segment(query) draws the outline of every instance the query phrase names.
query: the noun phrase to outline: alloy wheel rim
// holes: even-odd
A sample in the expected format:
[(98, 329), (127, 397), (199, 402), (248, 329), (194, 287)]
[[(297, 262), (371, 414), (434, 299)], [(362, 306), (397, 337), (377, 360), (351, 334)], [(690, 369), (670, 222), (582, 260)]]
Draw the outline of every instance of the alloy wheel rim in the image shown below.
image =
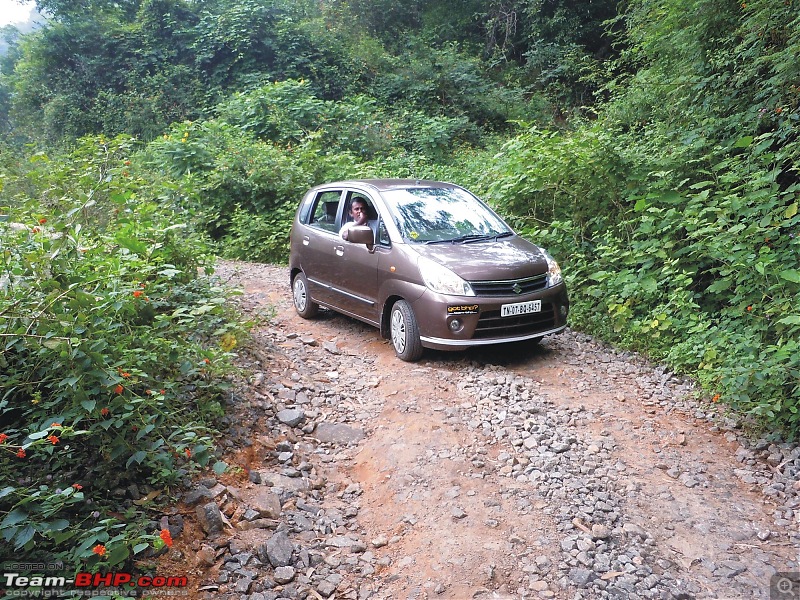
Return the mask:
[(392, 336), (392, 340), (396, 350), (401, 353), (404, 351), (406, 339), (405, 330), (405, 324), (403, 316), (400, 310), (395, 310), (392, 314), (392, 322), (391, 326)]
[(301, 311), (305, 309), (307, 298), (306, 290), (302, 281), (298, 279), (295, 281), (294, 290), (294, 300), (296, 308)]

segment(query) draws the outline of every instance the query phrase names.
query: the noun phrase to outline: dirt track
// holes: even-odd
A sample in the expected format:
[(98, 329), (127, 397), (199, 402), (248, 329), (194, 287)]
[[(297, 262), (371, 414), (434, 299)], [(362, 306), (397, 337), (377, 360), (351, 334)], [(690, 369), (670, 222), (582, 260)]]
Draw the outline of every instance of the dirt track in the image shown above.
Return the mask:
[[(499, 347), (454, 354), (427, 351), (420, 364), (401, 363), (375, 329), (329, 312), (314, 321), (301, 320), (292, 309), (285, 267), (221, 262), (219, 276), (245, 290), (241, 304), (249, 311), (277, 311), (264, 327), (276, 334), (287, 368), (275, 378), (310, 373), (316, 360), (325, 362), (315, 380), (340, 392), (342, 400), (333, 409), (339, 420), (363, 427), (367, 437), (316, 466), (331, 490), (357, 489), (357, 495), (327, 495), (323, 505), (342, 508), (351, 503), (358, 508), (357, 527), (350, 528), (370, 544), (358, 567), (348, 570), (334, 597), (385, 598), (770, 598), (770, 580), (776, 572), (798, 571), (796, 467), (800, 467), (800, 455), (794, 447), (747, 443), (733, 420), (721, 418), (713, 408), (690, 397), (692, 385), (633, 355), (617, 352), (574, 331), (546, 340), (540, 347)], [(777, 452), (783, 458), (778, 466), (763, 459)]]

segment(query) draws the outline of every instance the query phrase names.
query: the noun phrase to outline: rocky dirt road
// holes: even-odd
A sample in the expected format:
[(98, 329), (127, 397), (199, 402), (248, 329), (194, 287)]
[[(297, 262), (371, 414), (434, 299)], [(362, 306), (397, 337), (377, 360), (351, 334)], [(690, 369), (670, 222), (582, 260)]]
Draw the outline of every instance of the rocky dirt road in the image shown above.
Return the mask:
[(401, 363), (375, 329), (327, 311), (311, 322), (300, 319), (292, 309), (286, 267), (222, 262), (216, 275), (242, 290), (241, 308), (265, 317), (255, 332), (255, 347), (243, 359), (252, 376), (231, 405), (233, 419), (223, 458), (234, 467), (229, 475), (204, 481), (185, 498), (183, 527), (176, 527), (176, 548), (170, 560), (190, 565), (196, 597), (265, 600), (284, 598), (420, 599), (647, 598), (797, 598), (798, 544), (800, 450), (795, 446), (745, 438), (739, 424), (693, 396), (692, 385), (630, 353), (616, 351), (574, 331), (547, 339), (538, 347), (511, 346), (456, 353), (427, 352), (418, 364)]

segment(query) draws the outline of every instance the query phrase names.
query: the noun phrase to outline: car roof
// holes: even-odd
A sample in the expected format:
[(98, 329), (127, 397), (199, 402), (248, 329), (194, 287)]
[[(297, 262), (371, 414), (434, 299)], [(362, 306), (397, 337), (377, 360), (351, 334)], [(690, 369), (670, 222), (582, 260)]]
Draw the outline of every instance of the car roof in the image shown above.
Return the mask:
[(315, 188), (344, 187), (362, 187), (367, 186), (380, 191), (385, 191), (395, 189), (402, 189), (411, 187), (430, 188), (429, 187), (454, 189), (460, 187), (454, 184), (438, 181), (419, 179), (355, 179), (351, 180), (338, 181), (320, 185)]

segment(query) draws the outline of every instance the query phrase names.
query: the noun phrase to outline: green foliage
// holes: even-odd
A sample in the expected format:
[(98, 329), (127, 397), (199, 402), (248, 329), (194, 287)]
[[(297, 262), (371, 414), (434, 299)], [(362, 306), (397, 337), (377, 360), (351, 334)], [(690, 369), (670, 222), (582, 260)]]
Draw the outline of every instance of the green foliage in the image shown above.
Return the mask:
[(296, 202), (288, 202), (283, 205), (272, 210), (266, 215), (254, 214), (240, 209), (235, 211), (231, 218), (230, 233), (223, 238), (220, 245), (224, 256), (258, 262), (277, 263), (284, 262), (288, 259), (289, 243), (287, 232), (296, 209)]
[(773, 152), (775, 133), (749, 136), (712, 148), (696, 164), (710, 166), (694, 178), (676, 182), (670, 172), (645, 172), (646, 161), (623, 158), (636, 149), (627, 138), (617, 136), (607, 127), (585, 128), (573, 134), (527, 131), (505, 145), (490, 175), (489, 197), (531, 237), (551, 249), (563, 264), (573, 302), (572, 325), (616, 343), (642, 351), (680, 371), (696, 375), (710, 393), (761, 423), (793, 436), (800, 434), (800, 354), (796, 353), (800, 334), (800, 271), (800, 185), (784, 169), (791, 148)]
[[(603, 228), (619, 213), (624, 201), (623, 185), (628, 173), (625, 162), (614, 146), (612, 135), (601, 126), (583, 128), (570, 135), (541, 130), (534, 126), (526, 126), (521, 134), (507, 141), (486, 172), (488, 198), (495, 201), (506, 212), (535, 221), (546, 223), (555, 220), (572, 220), (583, 235), (595, 228)], [(604, 218), (599, 223), (598, 216)]]
[[(148, 168), (176, 179), (182, 189), (188, 192), (187, 202), (201, 214), (209, 232), (216, 239), (221, 239), (230, 233), (232, 215), (239, 211), (269, 219), (273, 211), (278, 211), (288, 203), (295, 204), (303, 190), (330, 177), (332, 173), (347, 169), (350, 162), (346, 154), (323, 156), (312, 139), (297, 146), (282, 147), (255, 139), (250, 133), (221, 121), (213, 120), (199, 123), (186, 123), (175, 125), (169, 133), (151, 143), (142, 158)], [(288, 220), (284, 229), (284, 237), (288, 239)]]
[[(85, 138), (69, 155), (52, 157), (38, 152), (27, 165), (3, 169), (3, 194), (12, 204), (0, 209), (0, 366), (4, 373), (0, 388), (0, 475), (6, 484), (0, 492), (0, 533), (8, 544), (32, 557), (58, 557), (68, 565), (115, 567), (159, 543), (142, 529), (148, 507), (160, 493), (164, 497), (190, 473), (213, 463), (215, 421), (223, 414), (230, 352), (245, 332), (226, 310), (226, 293), (198, 275), (199, 268), (209, 270), (213, 256), (178, 194), (138, 175), (130, 139)], [(125, 490), (132, 481), (151, 492), (138, 505), (124, 499)]]

